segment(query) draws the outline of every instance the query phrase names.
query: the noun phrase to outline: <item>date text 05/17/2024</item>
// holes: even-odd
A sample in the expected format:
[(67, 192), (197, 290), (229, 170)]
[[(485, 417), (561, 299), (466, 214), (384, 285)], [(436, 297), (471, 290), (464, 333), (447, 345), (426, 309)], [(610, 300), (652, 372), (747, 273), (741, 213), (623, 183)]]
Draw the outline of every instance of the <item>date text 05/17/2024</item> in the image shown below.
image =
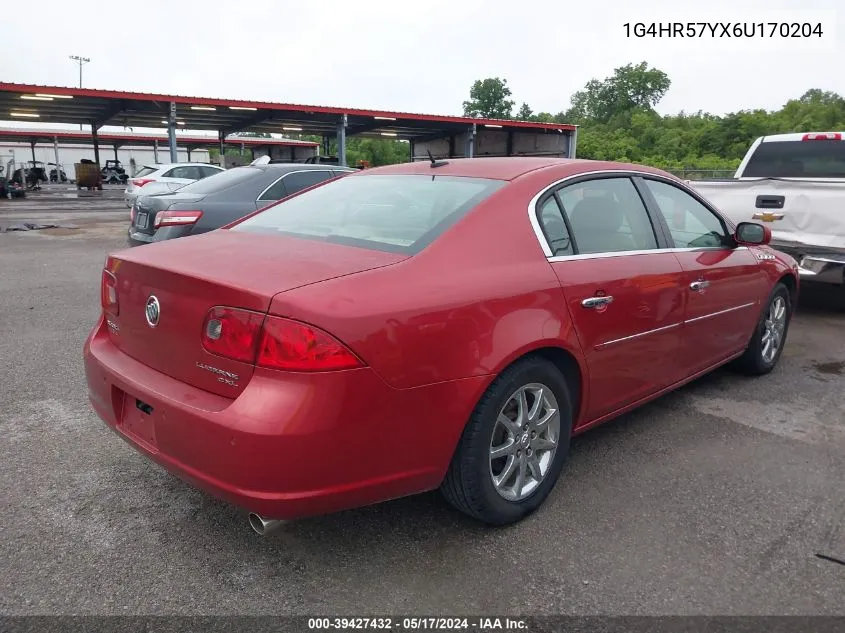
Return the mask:
[(667, 22), (629, 23), (622, 24), (626, 38), (710, 38), (714, 39), (727, 38), (755, 38), (778, 39), (803, 38), (821, 38), (824, 32), (821, 23), (799, 22)]
[(523, 631), (527, 632), (527, 624), (523, 619), (506, 617), (479, 617), (473, 618), (459, 617), (342, 617), (320, 617), (308, 619), (308, 630), (360, 630), (439, 631), (456, 630), (485, 632), (502, 630)]

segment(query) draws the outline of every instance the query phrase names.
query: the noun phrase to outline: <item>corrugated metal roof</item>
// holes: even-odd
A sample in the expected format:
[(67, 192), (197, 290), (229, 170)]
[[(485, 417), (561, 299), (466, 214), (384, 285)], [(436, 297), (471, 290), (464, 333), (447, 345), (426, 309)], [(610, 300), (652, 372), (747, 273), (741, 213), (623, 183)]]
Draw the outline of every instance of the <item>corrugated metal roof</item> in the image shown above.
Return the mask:
[[(16, 141), (20, 142), (38, 139), (49, 142), (54, 138), (77, 141), (81, 143), (92, 143), (92, 137), (89, 132), (72, 132), (46, 129), (38, 130), (26, 128), (15, 129), (7, 128), (0, 128), (0, 141)], [(292, 139), (285, 139), (229, 136), (224, 142), (228, 145), (263, 146), (293, 146), (318, 147), (317, 143)], [(106, 133), (98, 133), (98, 140), (102, 143), (119, 141), (125, 143), (139, 142), (144, 143), (149, 143), (156, 140), (166, 146), (169, 141), (167, 135), (161, 134), (133, 133)], [(193, 136), (177, 134), (177, 145), (193, 145), (214, 146), (218, 145), (218, 138), (210, 136)]]
[[(379, 120), (383, 118), (385, 128), (400, 126), (400, 122), (423, 124), (431, 131), (437, 129), (437, 124), (469, 124), (484, 125), (509, 129), (543, 130), (560, 132), (577, 129), (575, 125), (496, 119), (484, 119), (462, 116), (429, 114), (382, 110), (257, 101), (138, 92), (0, 82), (0, 95), (14, 96), (18, 98), (6, 99), (3, 105), (36, 110), (43, 108), (47, 111), (74, 113), (77, 118), (83, 118), (88, 114), (94, 119), (102, 113), (92, 107), (89, 114), (83, 104), (69, 99), (56, 99), (52, 101), (19, 101), (20, 94), (33, 95), (38, 93), (76, 97), (80, 99), (103, 100), (112, 102), (115, 108), (108, 119), (121, 116), (120, 102), (127, 106), (130, 102), (156, 104), (161, 107), (148, 113), (149, 118), (165, 116), (167, 102), (190, 106), (202, 106), (227, 109), (205, 111), (189, 110), (177, 116), (186, 118), (186, 126), (189, 118), (205, 122), (202, 127), (208, 127), (216, 121), (231, 121), (232, 109), (252, 109), (282, 113), (296, 113), (300, 115), (345, 115)], [(240, 116), (249, 115), (241, 111)]]

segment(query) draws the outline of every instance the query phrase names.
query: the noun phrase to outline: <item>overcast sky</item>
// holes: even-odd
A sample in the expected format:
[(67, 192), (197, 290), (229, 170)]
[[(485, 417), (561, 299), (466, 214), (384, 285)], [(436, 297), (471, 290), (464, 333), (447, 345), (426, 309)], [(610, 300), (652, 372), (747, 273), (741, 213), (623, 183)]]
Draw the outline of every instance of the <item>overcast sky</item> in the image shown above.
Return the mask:
[[(651, 9), (629, 0), (563, 2), (559, 0), (346, 0), (288, 1), (149, 0), (104, 5), (104, 10), (81, 11), (79, 2), (40, 0), (33, 5), (10, 3), (0, 26), (4, 53), (0, 58), (0, 80), (64, 86), (78, 84), (78, 69), (68, 56), (74, 54), (92, 58), (82, 71), (84, 87), (447, 114), (459, 114), (475, 79), (496, 76), (507, 79), (518, 106), (524, 100), (536, 111), (558, 112), (568, 107), (570, 95), (592, 78), (604, 78), (620, 65), (644, 61), (668, 73), (673, 85), (657, 109), (663, 113), (703, 110), (718, 114), (749, 108), (775, 109), (813, 87), (845, 94), (845, 2), (841, 0), (712, 0), (708, 2), (650, 0)], [(779, 22), (785, 20), (823, 25), (821, 39), (720, 38), (682, 39), (625, 37), (625, 22)]]

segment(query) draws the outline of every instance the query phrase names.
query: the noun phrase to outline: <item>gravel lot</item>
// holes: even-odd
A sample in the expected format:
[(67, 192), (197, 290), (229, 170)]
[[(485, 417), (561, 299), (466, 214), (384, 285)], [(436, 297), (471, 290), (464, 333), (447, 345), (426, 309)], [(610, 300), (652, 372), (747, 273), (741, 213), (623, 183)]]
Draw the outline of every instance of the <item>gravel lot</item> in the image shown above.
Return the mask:
[(450, 509), (435, 493), (294, 523), (263, 539), (252, 533), (240, 511), (197, 492), (138, 455), (98, 420), (88, 407), (81, 358), (82, 343), (99, 312), (99, 271), (107, 251), (123, 246), (127, 211), (114, 191), (79, 198), (58, 190), (24, 201), (0, 201), (0, 226), (22, 219), (70, 221), (80, 228), (0, 234), (0, 583), (0, 612), (7, 614), (430, 614), (434, 613), (587, 614), (845, 614), (845, 566), (817, 557), (819, 553), (845, 560), (845, 315), (808, 293), (802, 301), (778, 369), (763, 379), (747, 379), (722, 370), (575, 440), (570, 465), (544, 508), (518, 526), (497, 530), (481, 527)]

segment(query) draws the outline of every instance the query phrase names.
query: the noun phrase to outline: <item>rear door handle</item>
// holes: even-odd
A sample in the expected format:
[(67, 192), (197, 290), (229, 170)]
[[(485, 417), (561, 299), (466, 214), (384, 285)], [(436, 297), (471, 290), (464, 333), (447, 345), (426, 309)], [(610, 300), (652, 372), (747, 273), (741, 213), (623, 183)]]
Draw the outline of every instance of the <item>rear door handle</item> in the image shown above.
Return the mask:
[(710, 283), (709, 281), (701, 280), (691, 282), (690, 286), (691, 290), (698, 292), (702, 291), (708, 287), (709, 287)]
[(595, 308), (603, 306), (610, 304), (613, 300), (613, 296), (594, 296), (589, 298), (582, 300), (582, 307), (590, 309)]

